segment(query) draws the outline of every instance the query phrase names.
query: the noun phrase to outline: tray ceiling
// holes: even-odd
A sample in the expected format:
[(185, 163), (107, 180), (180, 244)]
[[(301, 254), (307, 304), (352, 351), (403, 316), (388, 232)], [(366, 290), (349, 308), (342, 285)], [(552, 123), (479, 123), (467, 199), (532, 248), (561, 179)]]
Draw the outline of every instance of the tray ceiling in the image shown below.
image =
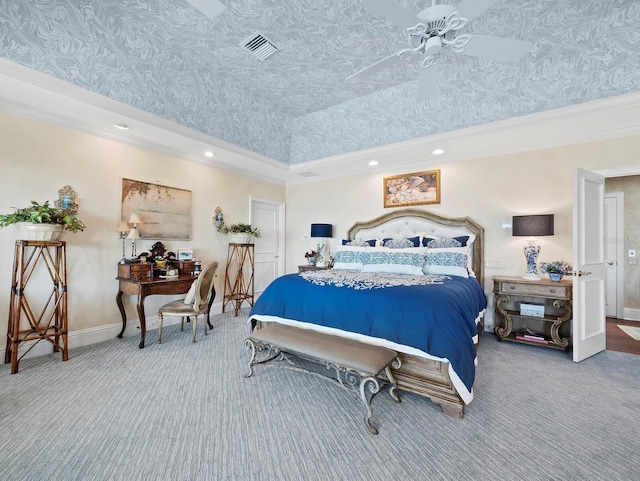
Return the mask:
[[(612, 97), (640, 90), (640, 3), (636, 0), (500, 0), (466, 27), (465, 32), (531, 41), (535, 47), (522, 61), (513, 64), (443, 52), (440, 84), (436, 95), (424, 103), (416, 103), (418, 61), (401, 64), (354, 85), (345, 82), (346, 77), (406, 46), (400, 29), (363, 7), (358, 0), (323, 2), (308, 0), (221, 0), (227, 8), (213, 20), (185, 0), (40, 0), (36, 2), (0, 0), (0, 57), (193, 130), (288, 165), (305, 162)], [(278, 50), (262, 61), (244, 47), (244, 42), (258, 32)], [(398, 0), (403, 6), (416, 13), (430, 5), (430, 0)]]

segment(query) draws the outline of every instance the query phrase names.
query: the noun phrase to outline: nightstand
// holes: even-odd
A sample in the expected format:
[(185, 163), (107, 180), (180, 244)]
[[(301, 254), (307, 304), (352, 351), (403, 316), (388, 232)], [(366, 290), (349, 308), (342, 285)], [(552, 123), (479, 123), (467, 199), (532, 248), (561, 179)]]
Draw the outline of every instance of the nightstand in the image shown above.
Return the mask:
[(327, 270), (332, 268), (329, 266), (306, 265), (299, 265), (298, 268), (298, 272), (300, 273), (306, 271), (323, 270)]
[(532, 281), (517, 277), (494, 277), (495, 311), (495, 332), (500, 341), (505, 340), (565, 350), (570, 350), (572, 339), (570, 329), (570, 321), (572, 317), (572, 279), (569, 277), (557, 282), (546, 279)]

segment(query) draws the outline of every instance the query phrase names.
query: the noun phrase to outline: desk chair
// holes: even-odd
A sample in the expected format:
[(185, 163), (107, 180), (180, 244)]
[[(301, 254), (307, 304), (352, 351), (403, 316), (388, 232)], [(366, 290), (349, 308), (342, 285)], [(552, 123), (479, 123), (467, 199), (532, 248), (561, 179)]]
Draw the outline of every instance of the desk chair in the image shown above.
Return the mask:
[(163, 320), (164, 315), (181, 317), (181, 331), (184, 331), (184, 322), (185, 318), (193, 317), (193, 333), (192, 342), (196, 343), (196, 335), (198, 318), (200, 314), (205, 314), (204, 327), (204, 334), (208, 336), (209, 317), (210, 307), (215, 296), (214, 278), (218, 267), (218, 262), (214, 262), (205, 267), (193, 283), (185, 299), (176, 300), (168, 303), (160, 307), (158, 311), (158, 343), (161, 343)]

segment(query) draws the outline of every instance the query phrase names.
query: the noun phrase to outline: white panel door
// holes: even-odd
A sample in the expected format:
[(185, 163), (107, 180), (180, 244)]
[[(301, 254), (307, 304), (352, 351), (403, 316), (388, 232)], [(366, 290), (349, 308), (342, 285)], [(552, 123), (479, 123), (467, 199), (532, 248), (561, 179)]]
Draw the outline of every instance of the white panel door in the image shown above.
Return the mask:
[(262, 293), (269, 283), (284, 273), (284, 204), (280, 202), (269, 201), (265, 200), (251, 199), (251, 224), (260, 230), (261, 237), (253, 240), (255, 244), (254, 271), (254, 291), (256, 298)]
[(573, 293), (573, 318), (572, 322), (573, 338), (573, 361), (578, 362), (606, 349), (606, 344), (604, 234), (604, 177), (596, 173), (576, 168), (574, 176), (573, 239), (573, 264), (574, 270)]

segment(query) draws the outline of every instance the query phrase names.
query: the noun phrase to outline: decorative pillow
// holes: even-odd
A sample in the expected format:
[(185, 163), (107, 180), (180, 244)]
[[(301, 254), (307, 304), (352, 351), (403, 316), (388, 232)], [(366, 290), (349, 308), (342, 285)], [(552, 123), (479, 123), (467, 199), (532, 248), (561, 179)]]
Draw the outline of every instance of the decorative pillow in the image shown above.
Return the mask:
[(193, 304), (195, 300), (196, 290), (196, 281), (194, 281), (191, 285), (191, 286), (184, 300), (185, 305), (186, 304)]
[(424, 259), (424, 263), (423, 270), (425, 274), (433, 274), (459, 276), (464, 278), (471, 276), (475, 277), (469, 267), (470, 259), (470, 247), (460, 247), (458, 248), (438, 248), (428, 249)]
[(351, 240), (343, 239), (342, 241), (342, 245), (348, 246), (363, 247), (368, 247), (366, 246), (375, 247), (376, 245), (376, 239), (366, 240), (368, 241), (358, 240)]
[(333, 269), (361, 270), (365, 260), (367, 247), (343, 246), (333, 253), (334, 258)]
[(420, 238), (421, 237), (417, 236), (412, 238), (408, 238), (390, 239), (392, 238), (383, 239), (383, 246), (393, 249), (403, 248), (420, 247)]
[(423, 275), (422, 267), (424, 262), (424, 257), (422, 253), (416, 252), (407, 252), (404, 250), (387, 250), (389, 251), (376, 250), (367, 252), (366, 260), (362, 268), (362, 272), (376, 272), (393, 273), (417, 275)]
[(467, 246), (472, 244), (475, 239), (475, 235), (465, 235), (467, 236), (462, 236), (447, 238), (441, 238), (429, 237), (425, 236), (422, 241), (422, 245), (425, 247), (434, 248), (461, 247)]

